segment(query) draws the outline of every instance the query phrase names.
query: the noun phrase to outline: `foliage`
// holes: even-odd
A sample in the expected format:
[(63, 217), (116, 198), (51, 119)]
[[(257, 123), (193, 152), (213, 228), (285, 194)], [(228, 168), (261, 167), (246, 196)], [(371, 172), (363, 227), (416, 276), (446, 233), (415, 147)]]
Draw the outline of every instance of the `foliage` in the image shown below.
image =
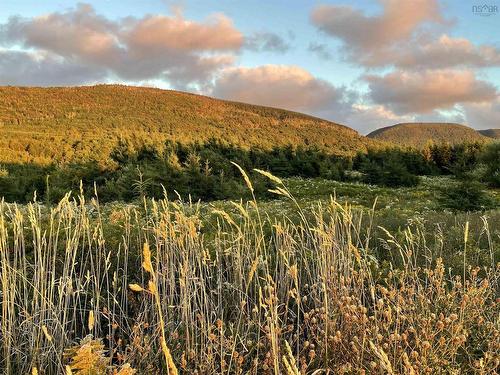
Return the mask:
[(363, 173), (365, 174), (364, 179), (366, 183), (386, 186), (390, 187), (409, 186), (415, 186), (419, 183), (419, 179), (417, 176), (413, 175), (403, 166), (395, 161), (389, 160), (380, 165), (370, 162), (366, 163), (362, 168)]
[[(77, 163), (43, 165), (33, 164), (6, 164), (0, 177), (0, 191), (7, 201), (27, 202), (31, 200), (36, 192), (38, 198), (50, 202), (57, 202), (69, 191), (80, 194), (80, 182), (87, 193), (97, 191), (102, 202), (119, 200), (128, 201), (147, 196), (161, 199), (165, 193), (172, 199), (179, 194), (197, 200), (215, 200), (238, 197), (247, 194), (236, 170), (230, 163), (234, 161), (248, 170), (256, 168), (269, 171), (281, 177), (321, 178), (340, 181), (349, 180), (359, 180), (384, 186), (414, 186), (419, 181), (416, 176), (453, 174), (458, 178), (466, 178), (473, 173), (478, 174), (482, 167), (480, 155), (484, 148), (480, 144), (446, 145), (435, 145), (423, 150), (391, 148), (371, 150), (365, 153), (358, 153), (354, 158), (331, 155), (314, 147), (274, 147), (268, 150), (255, 147), (247, 149), (212, 139), (204, 143), (185, 144), (167, 141), (162, 147), (143, 146), (137, 149), (129, 142), (122, 140), (110, 154), (110, 166), (101, 166), (97, 160)], [(268, 188), (266, 182), (258, 176), (252, 176), (255, 180), (257, 196), (266, 197)], [(497, 160), (491, 157), (493, 163)]]
[(457, 211), (474, 211), (491, 209), (497, 206), (495, 200), (485, 191), (485, 187), (478, 181), (471, 179), (464, 179), (451, 186), (448, 186), (442, 189), (441, 194), (440, 202), (443, 207)]
[(354, 160), (354, 169), (359, 170), (365, 173), (367, 182), (389, 186), (414, 186), (417, 180), (414, 176), (433, 175), (453, 175), (458, 178), (466, 178), (474, 171), (480, 167), (482, 153), (485, 147), (483, 143), (467, 143), (452, 145), (444, 144), (430, 144), (421, 149), (401, 148), (369, 149), (367, 153), (358, 153)]
[[(174, 198), (178, 195), (189, 196), (195, 200), (213, 200), (238, 197), (248, 194), (242, 184), (239, 174), (230, 162), (235, 162), (249, 170), (256, 168), (268, 170), (281, 177), (298, 176), (306, 178), (320, 177), (329, 179), (344, 180), (344, 170), (350, 167), (349, 159), (333, 156), (316, 149), (299, 147), (294, 149), (290, 146), (268, 150), (253, 148), (248, 150), (232, 145), (226, 145), (218, 141), (211, 140), (203, 144), (198, 143), (187, 145), (168, 141), (161, 150), (150, 147), (143, 147), (135, 152), (129, 143), (123, 141), (110, 153), (115, 168), (105, 169), (95, 161), (86, 163), (55, 165), (42, 167), (33, 165), (9, 165), (8, 176), (0, 177), (0, 188), (4, 197), (9, 201), (30, 201), (36, 191), (39, 198), (49, 202), (57, 202), (69, 191), (79, 194), (81, 183), (85, 191), (92, 193), (96, 189), (101, 201), (106, 202), (118, 200), (130, 201), (137, 198), (149, 197), (162, 198), (166, 192), (169, 198)], [(266, 197), (268, 186), (266, 180), (256, 175), (255, 180), (256, 194)]]
[(161, 150), (167, 140), (184, 144), (204, 143), (212, 138), (244, 148), (256, 147), (268, 150), (274, 147), (294, 146), (317, 147), (326, 152), (337, 155), (350, 155), (379, 143), (360, 135), (350, 128), (306, 115), (279, 109), (231, 102), (180, 92), (141, 87), (131, 87), (115, 85), (100, 85), (90, 87), (52, 88), (0, 87), (0, 163), (32, 163), (38, 165), (87, 163), (95, 160), (99, 166), (110, 166), (110, 154), (122, 140), (129, 143), (135, 152), (145, 146)]
[(406, 155), (398, 150), (385, 150), (387, 151), (375, 152), (370, 152), (365, 156), (361, 156), (361, 160), (359, 162), (359, 168), (364, 174), (363, 180), (368, 183), (393, 187), (404, 186), (416, 186), (419, 181), (418, 177), (410, 172), (407, 167), (408, 164), (414, 169), (418, 168), (418, 164), (410, 162), (409, 163), (402, 160)]
[(432, 144), (445, 144), (454, 145), (464, 143), (488, 142), (490, 139), (484, 136), (479, 132), (467, 126), (453, 123), (403, 123), (378, 129), (369, 134), (368, 137), (379, 140), (388, 142), (399, 145), (420, 148), (424, 148)]
[(500, 142), (496, 142), (491, 144), (487, 147), (482, 155), (482, 161), (486, 167), (485, 179), (491, 186), (496, 187), (500, 187)]

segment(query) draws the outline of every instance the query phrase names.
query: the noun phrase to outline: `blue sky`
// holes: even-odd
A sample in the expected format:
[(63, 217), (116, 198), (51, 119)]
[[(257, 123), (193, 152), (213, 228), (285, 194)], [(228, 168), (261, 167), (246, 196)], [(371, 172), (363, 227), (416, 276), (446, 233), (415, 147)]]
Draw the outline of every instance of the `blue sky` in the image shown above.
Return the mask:
[[(487, 17), (472, 13), (473, 2), (444, 0), (325, 1), (319, 2), (300, 0), (240, 1), (231, 0), (139, 1), (128, 0), (71, 1), (2, 0), (0, 11), (0, 84), (57, 86), (116, 82), (179, 89), (229, 99), (282, 107), (313, 114), (349, 125), (364, 133), (379, 127), (403, 121), (458, 121), (479, 128), (500, 127), (500, 102), (498, 92), (500, 77), (500, 51), (499, 47), (500, 15), (495, 10)], [(500, 0), (486, 2), (500, 9)]]

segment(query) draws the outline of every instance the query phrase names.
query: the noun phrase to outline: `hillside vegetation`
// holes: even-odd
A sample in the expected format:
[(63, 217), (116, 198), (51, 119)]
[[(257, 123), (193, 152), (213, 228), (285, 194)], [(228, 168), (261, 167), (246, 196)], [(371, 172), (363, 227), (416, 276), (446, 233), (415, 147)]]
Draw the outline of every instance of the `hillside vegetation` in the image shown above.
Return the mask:
[(475, 130), (467, 126), (454, 123), (401, 123), (395, 125), (378, 129), (368, 134), (369, 138), (385, 141), (404, 146), (423, 147), (430, 143), (444, 143), (455, 144), (475, 142), (481, 142), (489, 139)]
[(478, 132), (484, 136), (496, 139), (500, 139), (500, 129), (486, 129), (484, 130), (479, 130)]
[[(498, 312), (498, 215), (452, 217), (442, 212), (432, 221), (418, 219), (420, 212), (407, 221), (396, 218), (394, 208), (385, 208), (381, 216), (374, 210), (358, 210), (331, 199), (304, 209), (280, 179), (269, 175), (275, 191), (283, 199), (273, 212), (256, 200), (229, 202), (217, 206), (144, 199), (142, 204), (103, 206), (79, 196), (75, 201), (67, 197), (51, 208), (34, 202), (28, 206), (0, 202), (0, 303), (2, 314), (0, 329), (0, 373), (11, 374), (265, 374), (498, 374), (500, 359)], [(392, 222), (402, 230), (390, 232), (384, 229)], [(282, 204), (291, 205), (293, 210), (283, 217)], [(377, 245), (386, 259), (378, 258)], [(443, 227), (446, 219), (453, 227)]]
[(145, 145), (159, 147), (165, 144), (166, 140), (183, 143), (203, 142), (214, 139), (244, 147), (255, 146), (266, 149), (277, 146), (293, 145), (314, 146), (329, 153), (339, 155), (351, 155), (376, 143), (348, 127), (309, 116), (285, 110), (225, 101), (187, 93), (149, 88), (112, 85), (100, 85), (90, 87), (42, 88), (0, 87), (0, 163), (29, 163), (41, 164), (97, 161), (101, 164), (108, 163), (110, 153), (122, 139), (139, 148)]

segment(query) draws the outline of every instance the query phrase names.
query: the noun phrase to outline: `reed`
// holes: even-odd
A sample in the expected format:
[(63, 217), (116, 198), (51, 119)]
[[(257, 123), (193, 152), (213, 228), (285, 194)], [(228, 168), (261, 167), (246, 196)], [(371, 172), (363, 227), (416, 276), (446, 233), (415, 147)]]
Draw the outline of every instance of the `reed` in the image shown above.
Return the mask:
[[(1, 274), (0, 373), (75, 374), (191, 373), (196, 374), (305, 374), (336, 373), (355, 374), (495, 373), (500, 367), (500, 323), (498, 289), (500, 268), (492, 254), (491, 267), (479, 268), (466, 262), (468, 227), (465, 231), (463, 246), (455, 251), (464, 251), (464, 268), (452, 273), (427, 245), (423, 236), (408, 229), (401, 241), (386, 232), (385, 247), (399, 256), (399, 266), (381, 264), (371, 252), (372, 228), (361, 216), (372, 215), (332, 201), (305, 213), (296, 201), (298, 220), (272, 218), (260, 211), (257, 200), (235, 203), (232, 211), (214, 210), (214, 227), (207, 227), (197, 204), (176, 201), (144, 199), (143, 207), (126, 206), (110, 215), (104, 215), (97, 199), (72, 198), (68, 194), (57, 206), (47, 207), (35, 201), (25, 206), (0, 202), (0, 266)], [(277, 185), (273, 192), (294, 200), (281, 180), (268, 176)], [(490, 235), (486, 218), (482, 230)], [(423, 252), (426, 264), (417, 262)]]

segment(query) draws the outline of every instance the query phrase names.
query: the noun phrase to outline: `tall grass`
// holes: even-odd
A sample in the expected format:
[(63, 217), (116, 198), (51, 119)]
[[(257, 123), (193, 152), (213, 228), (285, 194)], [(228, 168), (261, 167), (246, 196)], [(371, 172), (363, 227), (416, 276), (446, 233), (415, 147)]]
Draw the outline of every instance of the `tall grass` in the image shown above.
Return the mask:
[[(341, 206), (334, 200), (305, 214), (297, 203), (298, 221), (273, 219), (260, 212), (256, 201), (234, 203), (234, 212), (215, 210), (215, 228), (204, 227), (198, 205), (192, 203), (146, 200), (140, 209), (127, 206), (111, 215), (103, 215), (97, 199), (88, 202), (66, 196), (56, 207), (45, 207), (36, 201), (24, 207), (0, 202), (0, 248), (1, 292), (0, 371), (9, 374), (33, 373), (44, 374), (66, 373), (87, 374), (118, 373), (268, 374), (377, 373), (383, 374), (468, 373), (486, 374), (498, 372), (500, 357), (500, 327), (498, 285), (500, 268), (492, 257), (492, 267), (480, 268), (467, 264), (453, 276), (441, 259), (431, 254), (422, 236), (409, 230), (401, 242), (387, 232), (385, 243), (389, 251), (397, 251), (401, 267), (380, 264), (371, 252), (372, 229), (361, 216), (372, 213), (356, 213), (347, 205)], [(276, 185), (275, 193), (294, 199), (279, 179), (268, 176)], [(426, 265), (415, 262), (425, 252)], [(458, 252), (466, 250), (466, 238)], [(483, 230), (489, 231), (486, 219)]]

